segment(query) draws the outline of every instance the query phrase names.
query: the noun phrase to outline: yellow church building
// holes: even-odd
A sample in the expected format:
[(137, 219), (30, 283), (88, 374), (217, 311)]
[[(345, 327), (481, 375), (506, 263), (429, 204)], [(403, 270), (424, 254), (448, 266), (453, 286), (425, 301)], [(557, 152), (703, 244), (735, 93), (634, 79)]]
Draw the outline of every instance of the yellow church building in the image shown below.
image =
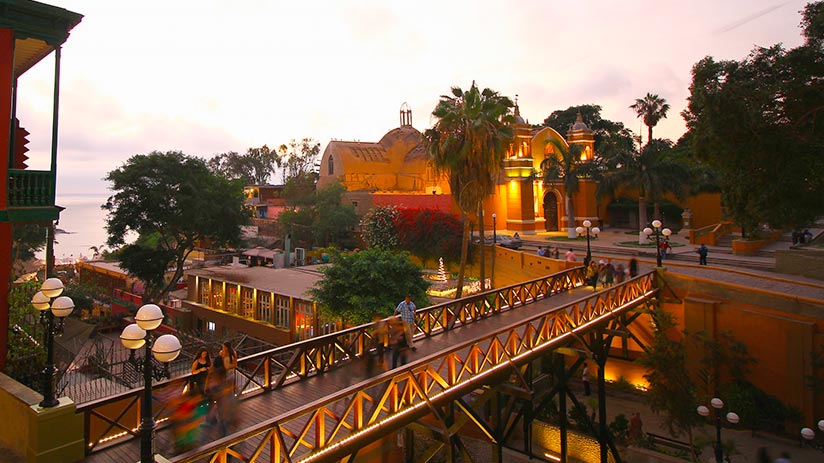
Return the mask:
[[(596, 181), (580, 178), (579, 191), (572, 197), (575, 224), (567, 224), (564, 184), (556, 183), (545, 184), (539, 169), (545, 158), (555, 155), (551, 138), (566, 146), (581, 145), (582, 160), (591, 160), (594, 156), (594, 133), (580, 118), (569, 129), (565, 137), (551, 127), (534, 129), (521, 117), (517, 101), (514, 108), (514, 137), (503, 161), (495, 190), (484, 202), (484, 227), (492, 229), (494, 213), (497, 228), (526, 235), (550, 231), (560, 231), (576, 227), (586, 219), (600, 226), (622, 224), (637, 226), (637, 203), (633, 212), (630, 207), (613, 214), (610, 209), (611, 198), (596, 199)], [(334, 140), (328, 144), (321, 159), (318, 189), (339, 181), (347, 190), (344, 198), (355, 206), (358, 215), (362, 215), (372, 207), (390, 205), (406, 208), (428, 208), (457, 213), (446, 177), (436, 175), (424, 146), (422, 133), (412, 126), (412, 111), (405, 102), (400, 109), (400, 126), (389, 131), (377, 142), (344, 141)], [(716, 198), (694, 197), (685, 201), (683, 207), (697, 206), (702, 213), (692, 215), (692, 228), (720, 222), (720, 209)], [(680, 229), (682, 220), (680, 216), (664, 219), (668, 227)], [(716, 214), (704, 207), (704, 203), (715, 204)]]

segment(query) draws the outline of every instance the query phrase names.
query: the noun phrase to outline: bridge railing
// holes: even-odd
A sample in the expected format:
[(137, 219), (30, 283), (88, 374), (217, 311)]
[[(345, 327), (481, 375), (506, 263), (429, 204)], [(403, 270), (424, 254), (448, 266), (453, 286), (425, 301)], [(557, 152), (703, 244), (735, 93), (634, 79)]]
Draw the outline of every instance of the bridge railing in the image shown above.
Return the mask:
[[(375, 324), (369, 323), (240, 358), (235, 374), (236, 390), (243, 399), (259, 393), (279, 388), (284, 385), (320, 374), (350, 359), (362, 356), (376, 344), (373, 335)], [(583, 267), (579, 267), (528, 281), (479, 293), (418, 310), (416, 314), (416, 335), (429, 337), (501, 312), (522, 306), (585, 284)], [(137, 388), (108, 398), (90, 402), (78, 407), (78, 412), (84, 414), (86, 444), (86, 452), (90, 453), (138, 436), (139, 413), (143, 388)], [(155, 419), (163, 426), (171, 413), (164, 404), (167, 398), (179, 397), (184, 383), (191, 374), (153, 385)]]
[(581, 299), (522, 321), (384, 373), (305, 406), (219, 440), (209, 446), (194, 450), (174, 458), (175, 462), (227, 461), (231, 456), (249, 462), (298, 462), (337, 461), (380, 437), (388, 435), (407, 424), (437, 410), (440, 406), (453, 402), (468, 414), (473, 414), (458, 399), (483, 385), (506, 380), (513, 372), (514, 367), (533, 360), (569, 338), (605, 322), (618, 314), (642, 303), (657, 292), (653, 271)]

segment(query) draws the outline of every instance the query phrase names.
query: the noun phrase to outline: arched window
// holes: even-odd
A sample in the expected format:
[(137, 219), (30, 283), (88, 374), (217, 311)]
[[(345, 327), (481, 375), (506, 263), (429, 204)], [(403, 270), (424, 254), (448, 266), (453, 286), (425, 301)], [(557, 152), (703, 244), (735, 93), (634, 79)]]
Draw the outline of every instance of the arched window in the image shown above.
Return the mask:
[(328, 175), (334, 175), (334, 168), (333, 157), (330, 155), (328, 159)]

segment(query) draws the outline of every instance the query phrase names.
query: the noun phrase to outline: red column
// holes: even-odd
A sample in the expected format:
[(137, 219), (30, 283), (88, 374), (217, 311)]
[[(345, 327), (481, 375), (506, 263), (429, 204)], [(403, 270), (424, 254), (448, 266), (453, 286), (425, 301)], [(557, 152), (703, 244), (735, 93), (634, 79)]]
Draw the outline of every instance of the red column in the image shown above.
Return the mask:
[[(7, 205), (8, 171), (9, 154), (10, 119), (12, 100), (13, 60), (14, 34), (12, 30), (0, 27), (0, 155), (0, 210), (5, 210)], [(11, 253), (12, 234), (10, 221), (0, 222), (0, 369), (4, 368), (7, 354), (7, 340), (9, 324), (8, 295), (10, 287)]]

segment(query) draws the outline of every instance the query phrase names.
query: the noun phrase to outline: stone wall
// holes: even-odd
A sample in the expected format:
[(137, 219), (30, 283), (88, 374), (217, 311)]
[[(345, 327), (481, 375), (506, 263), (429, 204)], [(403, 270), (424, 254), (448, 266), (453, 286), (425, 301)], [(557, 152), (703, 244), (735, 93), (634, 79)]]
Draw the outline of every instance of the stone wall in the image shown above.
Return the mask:
[(824, 249), (820, 248), (803, 248), (799, 249), (776, 250), (776, 256), (775, 270), (780, 273), (798, 275), (821, 280), (824, 280)]

